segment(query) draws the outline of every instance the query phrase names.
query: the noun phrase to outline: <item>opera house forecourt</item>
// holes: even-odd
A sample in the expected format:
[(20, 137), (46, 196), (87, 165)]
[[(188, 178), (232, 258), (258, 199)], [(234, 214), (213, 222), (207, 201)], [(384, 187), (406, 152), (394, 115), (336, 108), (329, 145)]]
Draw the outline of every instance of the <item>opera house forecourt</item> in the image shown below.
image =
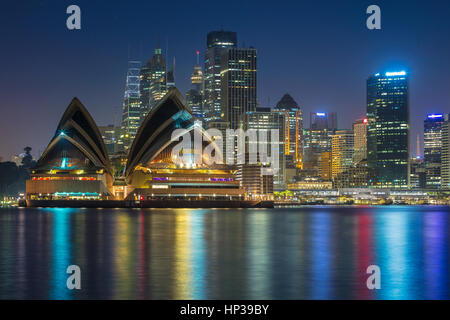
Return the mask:
[[(175, 130), (182, 129), (191, 136), (202, 135), (202, 148), (216, 142), (193, 119), (192, 111), (183, 103), (183, 97), (176, 88), (172, 88), (144, 119), (128, 152), (126, 166), (121, 176), (114, 179), (110, 160), (103, 139), (97, 126), (87, 110), (78, 99), (74, 98), (65, 112), (52, 139), (33, 170), (26, 186), (26, 206), (75, 207), (237, 207), (273, 206), (273, 202), (269, 201), (246, 200), (245, 192), (239, 181), (235, 181), (236, 167), (224, 164), (188, 161), (181, 162), (173, 161), (173, 149), (180, 142), (172, 136)], [(180, 154), (185, 160), (203, 155), (197, 155), (192, 141), (191, 148), (183, 148)], [(222, 150), (215, 145), (213, 154)]]

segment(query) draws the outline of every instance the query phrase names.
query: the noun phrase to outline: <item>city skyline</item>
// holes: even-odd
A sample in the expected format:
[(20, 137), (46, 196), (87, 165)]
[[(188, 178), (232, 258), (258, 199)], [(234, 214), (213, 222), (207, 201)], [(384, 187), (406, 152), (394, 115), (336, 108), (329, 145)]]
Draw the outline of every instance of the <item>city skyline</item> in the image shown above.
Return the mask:
[[(437, 3), (420, 11), (420, 16), (432, 18), (435, 23), (424, 26), (435, 31), (429, 38), (413, 39), (412, 35), (423, 27), (420, 23), (410, 26), (407, 21), (419, 15), (418, 3), (409, 3), (405, 12), (405, 3), (391, 4), (381, 1), (383, 12), (383, 28), (379, 33), (368, 31), (365, 27), (364, 5), (332, 4), (320, 14), (325, 18), (343, 17), (336, 26), (337, 30), (332, 30), (328, 23), (313, 22), (310, 32), (304, 28), (307, 24), (299, 20), (296, 28), (284, 29), (274, 24), (267, 26), (253, 19), (253, 28), (246, 27), (236, 19), (232, 25), (224, 24), (222, 29), (238, 32), (238, 46), (253, 46), (258, 49), (258, 104), (272, 107), (288, 92), (299, 104), (304, 114), (321, 111), (338, 113), (340, 129), (350, 128), (354, 120), (365, 116), (365, 82), (370, 75), (380, 70), (407, 70), (410, 76), (411, 142), (423, 131), (423, 119), (430, 113), (447, 113), (449, 94), (445, 88), (449, 81), (447, 69), (449, 61), (444, 58), (450, 50), (449, 45), (441, 42), (439, 36), (447, 33), (445, 24), (439, 24), (448, 5), (436, 11)], [(225, 15), (217, 18), (217, 23), (211, 23), (211, 17), (190, 30), (183, 30), (177, 22), (169, 28), (143, 33), (139, 30), (123, 39), (123, 31), (118, 29), (128, 25), (133, 26), (139, 23), (129, 18), (115, 26), (100, 27), (100, 22), (109, 21), (108, 14), (117, 19), (121, 18), (120, 5), (112, 4), (104, 15), (90, 19), (96, 5), (80, 2), (83, 15), (83, 29), (77, 34), (56, 26), (66, 18), (64, 14), (58, 18), (58, 9), (66, 4), (49, 6), (44, 2), (41, 6), (17, 4), (12, 6), (24, 6), (19, 17), (13, 15), (4, 19), (15, 26), (4, 40), (11, 48), (4, 53), (6, 62), (12, 53), (20, 57), (27, 53), (43, 61), (39, 65), (33, 64), (34, 59), (16, 59), (23, 61), (23, 66), (5, 65), (2, 75), (4, 114), (0, 123), (5, 132), (16, 132), (14, 139), (2, 139), (0, 156), (6, 161), (20, 152), (25, 145), (30, 145), (34, 156), (43, 151), (52, 133), (51, 124), (62, 114), (67, 103), (76, 96), (89, 105), (95, 120), (100, 126), (114, 122), (114, 112), (120, 112), (124, 90), (129, 48), (139, 51), (142, 43), (142, 55), (135, 57), (145, 61), (150, 58), (160, 36), (162, 40), (162, 48), (166, 52), (166, 38), (169, 38), (169, 62), (174, 55), (177, 59), (177, 86), (184, 95), (190, 85), (190, 75), (196, 62), (196, 51), (200, 50), (202, 66), (207, 32), (219, 30)], [(320, 6), (298, 4), (292, 7), (299, 17), (316, 12)], [(92, 52), (95, 36), (104, 35), (105, 48), (116, 48), (105, 56), (103, 50)], [(33, 77), (26, 95), (21, 96), (19, 82), (31, 69)], [(33, 43), (31, 36), (40, 36), (39, 46), (28, 49), (22, 38), (28, 38)], [(344, 30), (347, 34), (342, 40), (344, 49), (337, 48), (333, 36)], [(272, 34), (278, 34), (280, 38), (267, 41), (265, 30), (270, 27)], [(267, 17), (269, 6), (258, 8), (260, 14)], [(50, 44), (48, 38), (63, 41), (55, 48)], [(333, 55), (323, 55), (323, 49), (333, 46)], [(425, 50), (432, 45), (440, 45), (440, 50)], [(31, 29), (33, 23), (42, 23), (41, 28)], [(313, 53), (318, 54), (313, 63), (308, 61)], [(279, 48), (300, 48), (303, 50), (279, 50)], [(355, 44), (368, 46), (356, 51)], [(385, 51), (375, 50), (383, 42)], [(110, 29), (120, 37), (108, 36)], [(242, 14), (251, 9), (243, 5)], [(54, 67), (62, 62), (67, 68)], [(40, 19), (46, 16), (50, 19), (44, 23)], [(292, 37), (300, 32), (303, 38)], [(229, 8), (235, 8), (237, 4), (231, 3)], [(97, 72), (101, 66), (105, 74)], [(390, 30), (395, 30), (395, 36), (390, 35)], [(350, 61), (360, 57), (363, 61)], [(295, 14), (285, 11), (286, 16)], [(337, 81), (342, 76), (346, 81)], [(353, 72), (342, 72), (351, 68)], [(30, 116), (21, 118), (22, 113)], [(413, 146), (411, 155), (416, 154)], [(254, 30), (260, 26), (260, 33)], [(343, 55), (350, 52), (350, 58)], [(432, 67), (439, 62), (439, 68)], [(405, 40), (399, 36), (406, 34)], [(426, 35), (423, 29), (419, 34)], [(350, 113), (355, 117), (344, 116)]]

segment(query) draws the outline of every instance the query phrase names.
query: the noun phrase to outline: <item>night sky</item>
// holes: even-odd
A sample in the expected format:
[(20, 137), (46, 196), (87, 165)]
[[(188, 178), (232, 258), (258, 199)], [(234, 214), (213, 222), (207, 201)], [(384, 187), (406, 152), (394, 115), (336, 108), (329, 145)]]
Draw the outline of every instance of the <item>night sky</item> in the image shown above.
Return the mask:
[[(189, 78), (196, 60), (195, 53), (199, 49), (203, 58), (207, 32), (222, 29), (238, 32), (238, 44), (258, 48), (258, 100), (261, 106), (272, 106), (288, 91), (302, 107), (305, 114), (305, 126), (309, 126), (309, 111), (337, 111), (340, 128), (350, 128), (353, 121), (364, 116), (366, 108), (366, 80), (370, 74), (390, 70), (407, 70), (410, 78), (411, 138), (412, 154), (416, 152), (416, 135), (423, 132), (423, 121), (429, 112), (450, 112), (450, 0), (414, 1), (410, 0), (368, 1), (343, 0), (317, 1), (236, 1), (232, 0), (222, 1), (92, 1), (18, 1), (2, 1), (0, 8), (0, 156), (5, 161), (28, 145), (32, 147), (34, 157), (43, 151), (53, 135), (59, 120), (71, 99), (76, 96), (84, 103), (98, 124), (120, 123), (121, 111), (128, 57), (145, 61), (150, 58), (160, 37), (164, 53), (168, 42), (169, 61), (176, 57), (176, 85), (184, 95), (189, 86)], [(366, 8), (372, 4), (380, 5), (382, 13), (382, 31), (371, 31), (366, 28)], [(81, 7), (82, 30), (71, 31), (66, 28), (66, 7), (75, 3)]]

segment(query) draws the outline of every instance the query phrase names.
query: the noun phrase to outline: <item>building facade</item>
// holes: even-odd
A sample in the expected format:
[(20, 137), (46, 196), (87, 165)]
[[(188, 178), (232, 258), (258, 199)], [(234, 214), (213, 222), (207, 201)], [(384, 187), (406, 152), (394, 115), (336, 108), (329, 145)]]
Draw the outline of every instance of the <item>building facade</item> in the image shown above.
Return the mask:
[(378, 73), (370, 77), (367, 81), (367, 117), (368, 121), (367, 136), (367, 156), (369, 169), (373, 169), (375, 173), (375, 177), (370, 183), (370, 187), (396, 189), (409, 187), (410, 172), (409, 159), (410, 161), (409, 132), (409, 111), (408, 80), (406, 72), (405, 71), (395, 72)]
[(142, 122), (145, 117), (162, 97), (167, 93), (168, 89), (167, 84), (166, 61), (162, 54), (162, 50), (159, 46), (154, 50), (154, 54), (140, 70), (140, 91), (142, 111), (141, 118)]
[(325, 130), (323, 129), (332, 130), (337, 130), (338, 128), (337, 113), (335, 112), (325, 113), (327, 112), (311, 112), (310, 115), (310, 129), (315, 130)]
[(248, 112), (256, 111), (257, 101), (257, 51), (253, 48), (244, 49), (238, 48), (231, 48), (223, 52), (221, 58), (221, 102), (223, 114), (222, 118), (229, 123), (231, 129), (236, 129), (241, 126), (241, 122), (244, 114)]
[(361, 161), (367, 158), (367, 128), (368, 120), (364, 118), (365, 119), (360, 119), (355, 122), (352, 127), (353, 129), (354, 139), (353, 137), (354, 142), (353, 163), (355, 165)]
[(203, 104), (207, 122), (212, 121), (223, 120), (224, 116), (224, 112), (222, 108), (221, 99), (221, 56), (228, 48), (236, 48), (237, 44), (237, 33), (229, 31), (213, 31), (207, 34), (207, 46), (204, 63), (204, 85)]
[(450, 114), (445, 114), (445, 120), (442, 126), (442, 151), (441, 170), (441, 174), (442, 180), (441, 185), (442, 189), (450, 190)]
[(285, 94), (277, 104), (274, 110), (275, 111), (284, 113), (285, 121), (285, 155), (290, 157), (286, 159), (286, 166), (290, 168), (292, 167), (303, 168), (303, 113), (297, 103), (289, 94)]
[(126, 151), (129, 147), (135, 136), (140, 126), (142, 117), (142, 109), (140, 95), (140, 73), (141, 61), (129, 61), (126, 81), (126, 87), (124, 97), (121, 130), (120, 141), (119, 145)]
[(111, 156), (118, 152), (118, 145), (117, 143), (120, 137), (121, 127), (116, 126), (112, 125), (109, 125), (105, 126), (100, 126), (98, 127), (102, 136), (104, 142), (108, 153)]
[(440, 189), (441, 187), (442, 144), (442, 127), (445, 120), (443, 114), (429, 114), (424, 122), (424, 162), (426, 174), (426, 188), (433, 189)]
[(332, 178), (334, 178), (339, 174), (343, 172), (352, 167), (353, 163), (354, 134), (352, 130), (337, 130), (332, 137)]
[(200, 120), (204, 120), (206, 116), (203, 107), (203, 74), (202, 69), (200, 65), (195, 65), (193, 72), (191, 76), (191, 89), (187, 91), (186, 96), (186, 104), (191, 110), (195, 118)]
[[(284, 116), (282, 113), (266, 111), (249, 111), (245, 113), (243, 122), (244, 124), (244, 130), (252, 129), (257, 130), (259, 135), (259, 130), (268, 130), (267, 139), (267, 148), (269, 157), (276, 156), (278, 157), (278, 168), (275, 168), (273, 175), (274, 190), (284, 190), (286, 186), (286, 164), (284, 154), (284, 125), (285, 121)], [(271, 129), (278, 131), (278, 137), (271, 137)], [(272, 146), (277, 151), (277, 155), (271, 155)], [(258, 149), (263, 144), (258, 140)]]

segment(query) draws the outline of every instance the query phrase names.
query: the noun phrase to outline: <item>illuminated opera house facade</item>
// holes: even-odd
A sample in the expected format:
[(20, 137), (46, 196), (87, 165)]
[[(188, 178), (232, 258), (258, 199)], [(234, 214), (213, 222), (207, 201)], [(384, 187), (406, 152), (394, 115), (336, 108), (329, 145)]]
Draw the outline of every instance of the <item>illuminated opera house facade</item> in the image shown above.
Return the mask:
[[(219, 164), (210, 165), (187, 163), (181, 164), (172, 162), (172, 148), (179, 142), (171, 137), (175, 129), (184, 129), (192, 135), (201, 133), (205, 140), (206, 132), (194, 122), (191, 111), (184, 105), (182, 96), (176, 88), (172, 88), (158, 104), (145, 118), (128, 152), (126, 166), (121, 177), (114, 181), (112, 166), (98, 127), (86, 109), (78, 99), (74, 98), (65, 112), (51, 141), (31, 173), (31, 179), (27, 181), (26, 192), (27, 201), (40, 200), (131, 200), (136, 201), (159, 200), (245, 200), (245, 191), (235, 179), (236, 167)], [(184, 155), (189, 154), (194, 158), (194, 148), (182, 150)], [(206, 137), (206, 144), (214, 143), (212, 137)]]

